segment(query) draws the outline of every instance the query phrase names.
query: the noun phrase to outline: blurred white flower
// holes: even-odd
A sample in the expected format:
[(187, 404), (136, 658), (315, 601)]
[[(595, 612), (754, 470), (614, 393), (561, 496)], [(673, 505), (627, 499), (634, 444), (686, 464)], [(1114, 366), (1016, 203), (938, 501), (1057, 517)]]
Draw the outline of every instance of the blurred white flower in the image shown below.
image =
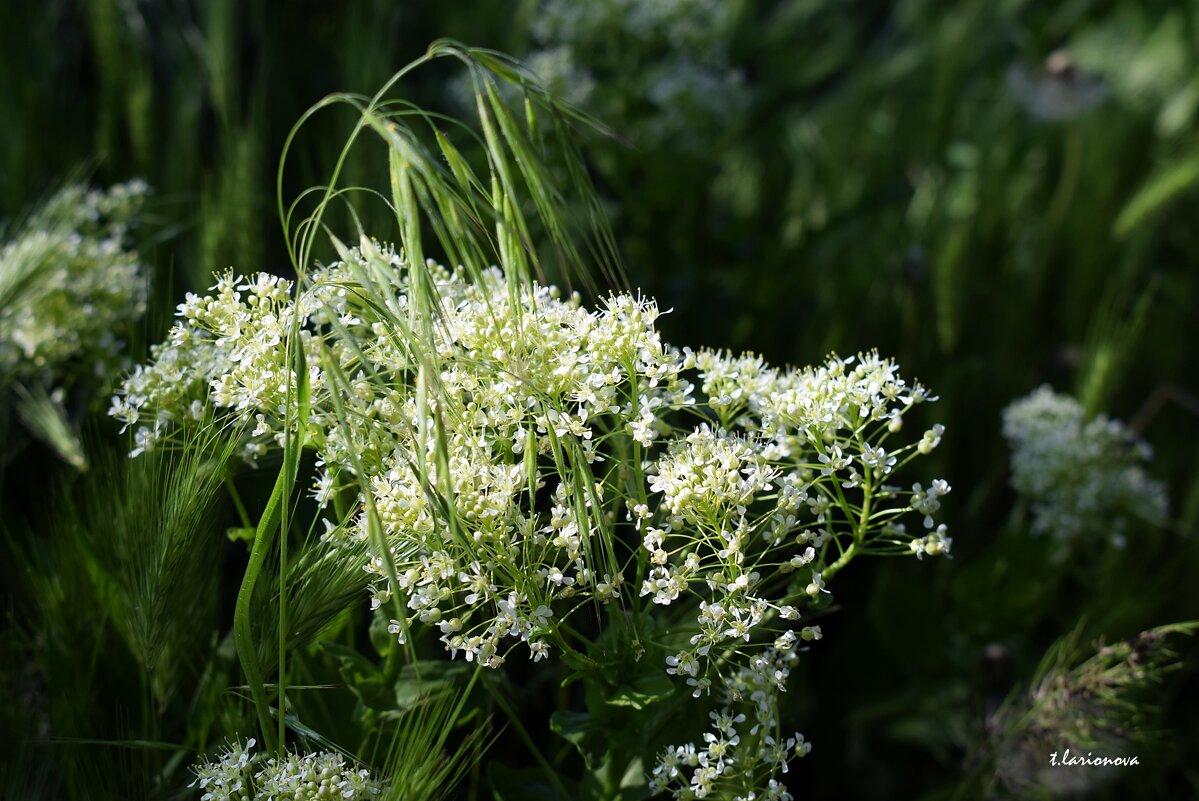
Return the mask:
[(1055, 393), (1045, 385), (1026, 397), (1012, 403), (1003, 414), (1003, 432), (1012, 449), (1012, 487), (1031, 502), (1033, 531), (1065, 541), (1086, 537), (1121, 541), (1132, 523), (1159, 523), (1168, 512), (1165, 488), (1143, 469), (1151, 457), (1150, 448), (1122, 423), (1102, 415), (1088, 419), (1083, 406), (1071, 397)]

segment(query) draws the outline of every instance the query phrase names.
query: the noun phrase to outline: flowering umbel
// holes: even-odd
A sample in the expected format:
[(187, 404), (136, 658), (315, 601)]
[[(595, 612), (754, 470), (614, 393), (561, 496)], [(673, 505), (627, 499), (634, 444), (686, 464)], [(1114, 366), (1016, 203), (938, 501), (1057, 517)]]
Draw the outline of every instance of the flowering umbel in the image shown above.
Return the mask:
[(0, 371), (0, 378), (28, 379), (46, 373), (58, 384), (69, 369), (81, 370), (87, 376), (106, 378), (119, 367), (120, 334), (145, 313), (147, 276), (138, 254), (127, 245), (128, 233), (149, 190), (143, 181), (132, 181), (99, 191), (75, 184), (59, 191), (26, 221), (0, 251)]
[[(247, 460), (259, 458), (283, 439), (294, 371), (286, 356), (288, 336), (298, 336), (312, 397), (302, 433), (320, 465), (312, 493), (320, 504), (349, 494), (359, 505), (348, 535), (371, 545), (372, 606), (389, 614), (391, 634), (403, 641), (412, 625), (434, 626), (449, 654), (496, 669), (520, 646), (536, 662), (559, 650), (574, 656), (582, 643), (564, 621), (589, 604), (622, 616), (633, 605), (660, 618), (672, 649), (662, 668), (697, 697), (714, 694), (721, 705), (702, 744), (669, 749), (653, 772), (653, 786), (682, 798), (706, 795), (719, 785), (760, 786), (768, 799), (789, 797), (776, 775), (810, 748), (800, 734), (782, 732), (777, 700), (800, 651), (822, 634), (803, 618), (807, 609), (824, 603), (831, 580), (858, 554), (948, 554), (952, 540), (934, 518), (949, 484), (900, 486), (897, 473), (940, 441), (940, 425), (911, 442), (899, 441), (907, 414), (930, 397), (924, 388), (901, 377), (895, 364), (873, 352), (800, 370), (778, 370), (754, 356), (670, 348), (659, 335), (655, 302), (632, 294), (615, 294), (593, 311), (549, 286), (512, 286), (498, 270), (473, 277), (430, 264), (414, 269), (390, 250), (366, 239), (340, 262), (316, 271), (298, 293), (283, 279), (222, 277), (209, 297), (189, 296), (168, 341), (127, 379), (111, 412), (136, 430), (136, 453), (155, 446), (214, 406), (245, 423)], [(903, 519), (915, 511), (926, 534), (908, 534)]]
[(353, 766), (342, 754), (323, 752), (302, 754), (289, 752), (280, 757), (265, 758), (252, 752), (256, 740), (250, 739), (244, 744), (234, 741), (213, 761), (206, 760), (193, 768), (196, 777), (191, 786), (202, 789), (201, 801), (316, 801), (320, 799), (342, 799), (346, 801), (368, 801), (381, 795), (381, 786), (366, 769)]

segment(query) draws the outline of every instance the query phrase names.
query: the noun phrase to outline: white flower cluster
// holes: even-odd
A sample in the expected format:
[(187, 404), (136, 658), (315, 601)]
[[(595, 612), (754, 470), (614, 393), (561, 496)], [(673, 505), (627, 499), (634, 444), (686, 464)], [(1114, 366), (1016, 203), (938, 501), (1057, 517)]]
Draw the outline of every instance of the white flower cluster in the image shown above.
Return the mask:
[(252, 752), (256, 740), (250, 739), (243, 745), (237, 742), (231, 744), (213, 761), (206, 760), (192, 768), (197, 777), (190, 786), (203, 790), (202, 801), (315, 801), (319, 799), (346, 799), (350, 801), (363, 801), (377, 797), (382, 788), (366, 769), (349, 764), (342, 754), (326, 752), (303, 754), (288, 753), (282, 758), (266, 758)]
[[(726, 703), (718, 721), (752, 720), (747, 735), (721, 729), (705, 734), (706, 747), (689, 744), (668, 749), (655, 768), (655, 787), (672, 791), (676, 798), (700, 798), (741, 787), (756, 787), (754, 798), (789, 798), (778, 778), (790, 758), (808, 750), (802, 736), (783, 737), (776, 704), (799, 648), (823, 636), (819, 626), (794, 626), (804, 607), (819, 603), (830, 579), (857, 553), (948, 555), (952, 540), (933, 517), (950, 488), (943, 479), (905, 491), (889, 483), (895, 470), (935, 447), (944, 429), (937, 425), (918, 441), (896, 447), (889, 440), (902, 429), (904, 416), (914, 405), (931, 399), (924, 388), (900, 378), (895, 364), (872, 353), (852, 359), (831, 358), (821, 367), (784, 371), (769, 367), (759, 358), (704, 351), (684, 354), (684, 363), (698, 369), (701, 388), (719, 427), (704, 425), (668, 444), (650, 480), (650, 491), (662, 494), (656, 515), (646, 518), (643, 545), (652, 568), (640, 591), (662, 605), (686, 596), (698, 601), (697, 629), (683, 649), (667, 658), (667, 672), (683, 677), (697, 697), (718, 688)], [(897, 519), (912, 512), (922, 515), (929, 535), (912, 538)]]
[[(190, 293), (177, 309), (181, 321), (171, 331), (168, 341), (154, 346), (150, 365), (138, 365), (122, 385), (109, 413), (129, 426), (138, 425), (134, 455), (153, 448), (160, 437), (183, 419), (201, 419), (206, 397), (218, 408), (232, 408), (243, 417), (256, 413), (260, 419), (254, 438), (246, 446), (247, 461), (252, 461), (266, 449), (260, 437), (276, 432), (268, 420), (282, 420), (286, 412), (283, 401), (294, 373), (284, 366), (284, 330), (292, 312), (289, 281), (262, 273), (251, 281), (224, 274), (212, 288), (216, 294), (202, 298)], [(147, 408), (155, 413), (150, 421), (142, 416)]]
[[(649, 782), (653, 793), (671, 791), (676, 798), (705, 798), (714, 794), (720, 785), (754, 789), (735, 795), (736, 801), (790, 801), (793, 797), (777, 776), (788, 772), (790, 759), (805, 757), (811, 750), (811, 744), (798, 732), (785, 738), (780, 738), (779, 693), (784, 691), (791, 667), (797, 660), (797, 639), (791, 630), (758, 655), (729, 678), (724, 687), (722, 708), (709, 714), (713, 722), (699, 747), (692, 743), (668, 748), (660, 755)], [(805, 628), (804, 640), (819, 639), (819, 627)]]
[[(653, 442), (660, 412), (690, 403), (690, 386), (679, 378), (679, 365), (653, 328), (658, 312), (654, 303), (627, 295), (612, 297), (604, 308), (592, 313), (548, 288), (533, 288), (514, 299), (496, 273), (479, 286), (448, 281), (441, 289), (446, 309), (437, 342), (444, 419), (449, 427), (448, 480), (433, 462), (437, 443), (431, 431), (424, 444), (430, 464), (424, 481), (413, 463), (410, 441), (400, 439), (383, 459), (385, 470), (371, 477), (373, 499), (389, 540), (402, 544), (392, 550), (399, 570), (398, 583), (413, 617), (390, 624), (397, 635), (416, 620), (438, 626), (450, 652), (495, 668), (504, 662), (503, 640), (511, 637), (527, 643), (534, 661), (547, 656), (555, 604), (572, 608), (594, 597), (605, 603), (620, 596), (624, 573), (604, 541), (606, 481), (596, 479), (606, 459), (598, 443), (623, 434), (635, 442)], [(449, 484), (459, 533), (445, 531), (444, 516), (430, 500), (428, 488)], [(389, 398), (395, 418), (410, 432), (421, 428), (414, 396)], [(368, 355), (380, 370), (402, 370), (406, 356), (386, 346)], [(375, 594), (380, 604), (392, 593), (381, 560), (368, 567), (385, 586)], [(541, 488), (549, 489), (545, 504), (535, 502)]]
[(702, 145), (704, 132), (726, 120), (736, 119), (736, 111), (746, 106), (747, 92), (741, 73), (731, 65), (730, 48), (735, 20), (732, 5), (716, 0), (600, 0), (583, 4), (568, 0), (544, 0), (537, 10), (533, 31), (539, 49), (530, 54), (526, 62), (551, 92), (577, 105), (582, 105), (642, 144), (669, 144), (672, 148)]
[(343, 754), (321, 752), (301, 755), (290, 753), (283, 759), (270, 758), (255, 776), (256, 796), (264, 801), (304, 801), (336, 798), (356, 800), (372, 798), (380, 794), (380, 788), (366, 769), (347, 764)]
[(1109, 537), (1116, 545), (1123, 545), (1130, 524), (1160, 522), (1167, 514), (1167, 498), (1164, 486), (1149, 476), (1144, 466), (1152, 457), (1151, 449), (1121, 422), (1100, 415), (1088, 420), (1084, 408), (1073, 398), (1055, 393), (1044, 385), (1026, 397), (1012, 403), (1003, 414), (1003, 432), (1012, 449), (1012, 487), (1031, 502), (1033, 531), (1067, 541), (1090, 536)]
[[(681, 797), (751, 777), (773, 798), (788, 797), (775, 776), (803, 741), (782, 735), (776, 705), (798, 648), (821, 637), (820, 626), (798, 625), (804, 609), (821, 603), (829, 582), (857, 553), (947, 555), (951, 540), (933, 518), (950, 486), (942, 480), (902, 490), (891, 479), (908, 461), (935, 448), (943, 430), (937, 425), (916, 442), (893, 444), (908, 412), (930, 396), (874, 352), (801, 370), (772, 369), (756, 357), (674, 350), (660, 340), (653, 301), (621, 293), (593, 311), (545, 286), (514, 287), (495, 271), (474, 282), (431, 264), (421, 276), (437, 285), (436, 315), (420, 308), (409, 270), (393, 252), (367, 240), (343, 262), (318, 271), (296, 301), (287, 283), (264, 275), (252, 281), (225, 276), (207, 298), (188, 297), (169, 341), (129, 377), (113, 405), (113, 414), (137, 429), (139, 451), (216, 405), (242, 422), (255, 455), (275, 445), (283, 432), (288, 380), (286, 342), (292, 315), (298, 314), (313, 400), (303, 436), (321, 466), (312, 495), (321, 503), (351, 495), (362, 509), (351, 535), (371, 544), (372, 606), (396, 612), (389, 630), (401, 640), (417, 624), (435, 627), (450, 654), (496, 668), (522, 642), (534, 662), (580, 644), (562, 623), (584, 604), (650, 603), (679, 649), (664, 666), (698, 697), (716, 690), (727, 715), (703, 749), (682, 745), (655, 780)], [(925, 519), (926, 537), (908, 535), (899, 519), (914, 512)], [(752, 714), (748, 734), (726, 722)], [(385, 287), (371, 279), (384, 271), (397, 278)], [(689, 375), (703, 386), (697, 400)]]
[(256, 742), (252, 737), (244, 745), (239, 742), (234, 742), (228, 745), (215, 761), (205, 760), (192, 768), (197, 777), (189, 787), (199, 787), (203, 792), (202, 801), (241, 801), (253, 798), (249, 766), (257, 757), (251, 753)]
[[(376, 579), (375, 606), (401, 591), (412, 619), (391, 621), (397, 636), (415, 620), (439, 626), (449, 652), (495, 667), (503, 662), (502, 640), (509, 637), (528, 642), (533, 659), (545, 658), (551, 645), (544, 640), (557, 600), (617, 599), (624, 577), (617, 563), (591, 543), (602, 517), (579, 510), (599, 510), (606, 487), (589, 472), (591, 464), (604, 462), (596, 443), (619, 432), (652, 443), (661, 410), (689, 404), (690, 386), (678, 378), (680, 365), (654, 328), (658, 310), (653, 302), (626, 295), (612, 297), (603, 310), (591, 312), (547, 287), (531, 288), (514, 297), (497, 271), (475, 285), (436, 267), (442, 308), (432, 346), (441, 369), (436, 413), (445, 426), (445, 467), (437, 462), (439, 436), (422, 415), (409, 349), (366, 303), (351, 304), (361, 293), (347, 291), (370, 259), (397, 267), (395, 255), (367, 242), (352, 264), (338, 264), (320, 272), (300, 302), (314, 400), (310, 429), (315, 431), (322, 471), (314, 494), (325, 501), (361, 471), (391, 550), (366, 566)], [(202, 416), (205, 399), (254, 427), (246, 452), (256, 458), (282, 436), (287, 380), (284, 329), (293, 312), (288, 282), (263, 275), (252, 281), (223, 276), (207, 298), (191, 296), (179, 307), (180, 320), (150, 364), (136, 368), (114, 399), (111, 414), (136, 429), (134, 455), (151, 447), (180, 424)], [(348, 379), (335, 400), (321, 364), (323, 347)], [(547, 465), (562, 458), (588, 477), (585, 488)], [(530, 510), (528, 496), (553, 480), (547, 509)], [(453, 498), (452, 516), (432, 499), (431, 487)], [(389, 301), (404, 309), (410, 301), (402, 289)], [(529, 465), (556, 476), (531, 479)], [(369, 520), (363, 516), (357, 533), (368, 538)], [(388, 575), (388, 560), (396, 569), (394, 586)]]
[(101, 191), (73, 185), (58, 192), (22, 225), (15, 237), (0, 249), (0, 359), (0, 376), (17, 377), (44, 375), (57, 378), (70, 371), (103, 378), (119, 366), (117, 361), (122, 344), (116, 334), (127, 330), (145, 312), (147, 277), (137, 254), (127, 246), (128, 232), (149, 190), (143, 182), (133, 181)]

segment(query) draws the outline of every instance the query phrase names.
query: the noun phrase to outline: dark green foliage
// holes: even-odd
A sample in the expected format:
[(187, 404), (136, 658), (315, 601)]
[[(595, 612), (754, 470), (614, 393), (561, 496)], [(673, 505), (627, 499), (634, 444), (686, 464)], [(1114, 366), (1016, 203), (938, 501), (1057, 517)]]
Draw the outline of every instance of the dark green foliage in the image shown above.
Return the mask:
[(204, 746), (215, 717), (238, 719), (236, 705), (204, 703), (207, 686), (224, 687), (230, 665), (228, 649), (217, 649), (222, 558), (220, 497), (232, 447), (215, 436), (180, 451), (135, 461), (111, 447), (94, 450), (92, 471), (66, 479), (33, 509), (29, 530), (15, 529), (16, 521), (7, 521), (15, 597), (12, 615), (14, 653), (30, 661), (13, 679), (29, 701), (14, 712), (15, 750), (33, 764), (51, 764), (45, 797), (150, 797), (176, 785), (195, 748)]

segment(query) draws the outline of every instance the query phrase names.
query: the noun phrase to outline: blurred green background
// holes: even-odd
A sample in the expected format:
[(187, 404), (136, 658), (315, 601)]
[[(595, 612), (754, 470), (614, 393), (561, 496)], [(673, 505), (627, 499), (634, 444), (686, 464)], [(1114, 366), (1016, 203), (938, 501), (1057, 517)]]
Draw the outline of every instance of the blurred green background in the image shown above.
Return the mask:
[[(962, 784), (985, 740), (986, 715), (1012, 688), (1026, 685), (1046, 648), (1081, 622), (1084, 637), (1124, 638), (1150, 626), (1198, 617), (1195, 533), (1199, 523), (1199, 225), (1199, 5), (1181, 2), (871, 1), (467, 2), (152, 0), (16, 0), (0, 11), (0, 219), (12, 219), (74, 174), (101, 185), (140, 176), (155, 188), (145, 246), (156, 281), (146, 340), (157, 339), (183, 291), (205, 288), (216, 270), (287, 272), (286, 249), (275, 209), (276, 167), (286, 135), (304, 110), (330, 91), (370, 92), (441, 36), (525, 58), (551, 86), (607, 123), (622, 141), (590, 137), (586, 153), (625, 260), (629, 282), (673, 310), (661, 323), (672, 344), (756, 350), (777, 363), (808, 364), (825, 355), (876, 347), (941, 396), (932, 414), (948, 428), (934, 468), (955, 486), (945, 514), (955, 539), (953, 561), (877, 563), (847, 578), (837, 596), (842, 609), (792, 685), (797, 723), (816, 747), (791, 785), (807, 798), (975, 797)], [(1000, 410), (1044, 382), (1078, 397), (1089, 411), (1128, 420), (1156, 451), (1151, 471), (1170, 490), (1170, 524), (1131, 533), (1125, 550), (1113, 550), (1101, 531), (1063, 556), (1028, 534), (1024, 510), (1008, 487), (1008, 450), (1000, 434)], [(1093, 790), (1096, 798), (1199, 796), (1199, 776), (1186, 760), (1199, 744), (1193, 679), (1164, 701), (1173, 735), (1148, 766)], [(306, 129), (289, 163), (285, 197), (327, 179), (353, 119)], [(432, 70), (403, 85), (401, 92), (428, 107), (462, 115), (464, 91), (453, 71)], [(384, 188), (386, 173), (368, 154), (352, 158), (345, 182)]]

